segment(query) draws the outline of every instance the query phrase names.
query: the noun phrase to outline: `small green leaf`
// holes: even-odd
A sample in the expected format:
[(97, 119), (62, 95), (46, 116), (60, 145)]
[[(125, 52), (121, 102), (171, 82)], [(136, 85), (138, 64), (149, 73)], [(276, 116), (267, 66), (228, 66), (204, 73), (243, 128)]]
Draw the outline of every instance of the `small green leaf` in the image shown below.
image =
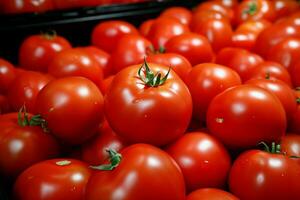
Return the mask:
[(257, 12), (257, 4), (254, 2), (252, 2), (247, 5), (249, 5), (247, 10), (244, 11), (246, 14), (253, 15)]

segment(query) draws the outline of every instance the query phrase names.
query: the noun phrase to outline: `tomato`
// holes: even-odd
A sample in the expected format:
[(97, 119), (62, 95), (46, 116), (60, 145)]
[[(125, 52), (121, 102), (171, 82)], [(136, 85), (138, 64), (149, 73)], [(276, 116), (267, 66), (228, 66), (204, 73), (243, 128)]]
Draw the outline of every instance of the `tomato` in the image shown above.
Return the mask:
[(147, 37), (151, 28), (152, 25), (155, 20), (153, 19), (147, 19), (149, 20), (145, 20), (144, 23), (143, 21), (139, 27), (139, 31), (142, 36)]
[(45, 86), (53, 79), (51, 76), (37, 72), (31, 71), (24, 71), (19, 74), (15, 79), (11, 86), (7, 96), (12, 110), (17, 111), (24, 105), (25, 105), (28, 112), (32, 113), (36, 113), (36, 109), (35, 105), (37, 96), (38, 94), (43, 88)]
[(188, 26), (183, 24), (176, 19), (175, 19), (171, 17), (160, 17), (162, 18), (157, 18), (152, 24), (148, 34), (147, 37), (152, 43), (155, 49), (158, 49), (162, 47), (165, 47), (166, 42), (173, 37), (185, 33), (189, 32), (189, 28)]
[(235, 148), (244, 149), (252, 147), (263, 141), (269, 142), (274, 141), (279, 141), (285, 132), (287, 123), (284, 109), (280, 101), (276, 96), (264, 89), (251, 85), (242, 85), (240, 86), (235, 86), (228, 89), (216, 96), (211, 102), (208, 108), (207, 115), (207, 125), (212, 135), (216, 136), (224, 144), (230, 148), (237, 149)]
[(252, 71), (250, 78), (267, 78), (271, 80), (277, 79), (283, 81), (291, 87), (292, 86), (291, 79), (290, 75), (286, 68), (279, 63), (270, 61), (265, 61), (263, 62), (258, 64)]
[(57, 78), (65, 77), (70, 76), (79, 76), (87, 78), (92, 81), (98, 86), (99, 86), (103, 78), (103, 72), (97, 61), (92, 55), (80, 48), (79, 49), (75, 48), (76, 49), (71, 49), (65, 50), (56, 55), (53, 59), (48, 68), (48, 73), (53, 76)]
[(95, 134), (98, 126), (101, 122), (103, 117), (103, 96), (95, 84), (86, 78), (80, 77), (67, 77), (51, 81), (48, 85), (41, 90), (37, 97), (36, 106), (37, 111), (47, 122), (49, 130), (56, 136), (66, 142), (72, 144), (80, 144), (84, 142)]
[(1, 5), (4, 7), (0, 9), (2, 9), (4, 13), (13, 14), (25, 13), (32, 12), (44, 12), (50, 10), (52, 10), (54, 7), (52, 0), (2, 0)]
[(238, 0), (214, 0), (214, 1), (219, 3), (224, 6), (229, 8), (233, 8), (238, 5)]
[(133, 34), (123, 36), (119, 41), (118, 44), (114, 47), (114, 51), (111, 56), (111, 63), (114, 73), (116, 73), (125, 68), (131, 65), (142, 63), (144, 58), (146, 57), (148, 51), (152, 49), (152, 45), (151, 42), (142, 36)]
[(266, 19), (270, 21), (274, 21), (276, 17), (275, 9), (273, 4), (270, 1), (266, 0), (244, 0), (236, 7), (235, 12), (235, 16), (234, 21), (235, 19), (235, 24), (240, 24), (248, 20), (253, 20)]
[(213, 188), (202, 188), (204, 189), (199, 189), (193, 192), (187, 196), (186, 200), (223, 200), (239, 200), (239, 198), (238, 198), (232, 194), (228, 192), (219, 189)]
[(272, 80), (268, 79), (264, 78), (266, 79), (252, 79), (246, 82), (246, 84), (252, 84), (265, 89), (272, 93), (272, 94), (276, 95), (284, 107), (287, 118), (287, 120), (290, 120), (295, 112), (297, 108), (296, 96), (293, 90), (286, 84), (283, 81), (279, 80)]
[[(50, 134), (44, 132), (42, 128), (38, 126), (33, 126), (28, 123), (25, 123), (25, 117), (18, 123), (18, 113), (14, 113), (8, 114), (1, 115), (0, 124), (0, 175), (11, 178), (15, 178), (24, 170), (28, 167), (40, 161), (48, 159), (57, 156), (59, 152), (59, 148), (58, 144)], [(29, 121), (31, 117), (27, 117)]]
[[(281, 143), (280, 143), (282, 151), (283, 152), (287, 155), (290, 156), (296, 156), (300, 157), (300, 135), (298, 134), (292, 133), (288, 133), (288, 134), (284, 136), (281, 140)], [(296, 159), (299, 163), (300, 161), (299, 159)]]
[(6, 96), (0, 94), (0, 115), (6, 113), (10, 112), (11, 109), (9, 104), (8, 99)]
[(216, 63), (227, 66), (231, 68), (237, 72), (240, 76), (242, 80), (243, 81), (244, 81), (248, 80), (256, 66), (264, 61), (263, 60), (260, 56), (259, 56), (246, 50), (238, 48), (232, 48), (228, 47), (223, 49), (217, 54), (216, 59)]
[[(187, 87), (181, 79), (171, 70), (167, 76), (168, 68), (164, 66), (152, 63), (132, 66), (124, 69), (115, 75), (114, 79), (111, 84), (110, 88), (107, 92), (104, 104), (105, 108), (105, 115), (109, 123), (114, 131), (130, 143), (147, 143), (159, 146), (165, 145), (179, 138), (186, 130), (190, 121), (192, 113), (192, 99)], [(161, 75), (161, 81), (154, 83), (153, 79), (148, 78), (152, 73), (156, 75), (156, 80), (158, 80), (158, 73)], [(164, 80), (162, 77), (168, 77)]]
[(5, 60), (0, 58), (0, 94), (6, 94), (9, 90), (9, 89), (16, 77), (16, 74), (14, 66), (12, 64)]
[(109, 200), (117, 199), (122, 200), (185, 200), (185, 189), (183, 176), (178, 166), (170, 156), (165, 152), (148, 144), (136, 144), (126, 148), (121, 151), (122, 158), (118, 166), (114, 169), (110, 171), (95, 171), (88, 183), (86, 191), (86, 200), (98, 200), (100, 196), (102, 199)]
[(84, 144), (82, 148), (81, 159), (91, 165), (96, 165), (103, 164), (103, 163), (107, 158), (108, 160), (108, 155), (106, 151), (108, 149), (114, 149), (115, 151), (119, 151), (125, 147), (126, 145), (124, 141), (113, 131), (107, 122), (108, 121), (104, 121), (104, 122), (100, 128), (99, 127), (99, 132), (95, 138)]
[(55, 56), (58, 53), (64, 50), (71, 48), (71, 44), (63, 37), (56, 35), (56, 33), (47, 33), (43, 34), (37, 35), (32, 35), (26, 38), (22, 43), (20, 47), (19, 54), (19, 63), (22, 68), (35, 71), (47, 72), (48, 66)]
[(103, 75), (104, 77), (108, 77), (112, 72), (111, 66), (109, 64), (110, 56), (111, 55), (106, 52), (96, 47), (92, 46), (87, 46), (89, 47), (83, 47), (82, 49), (87, 52), (94, 57), (97, 62), (99, 66), (102, 70), (103, 71)]
[(38, 163), (32, 166), (27, 169), (19, 176), (14, 185), (13, 192), (14, 198), (17, 200), (63, 200), (67, 198), (74, 200), (80, 200), (84, 199), (85, 188), (89, 179), (91, 175), (91, 171), (86, 164), (80, 161), (73, 159), (52, 159), (54, 160), (49, 160)]
[(112, 81), (113, 81), (114, 75), (112, 75), (108, 77), (102, 81), (100, 85), (100, 89), (103, 95), (105, 95), (107, 92), (110, 86)]
[(295, 87), (300, 87), (300, 62), (298, 62), (293, 66), (291, 68), (290, 73), (292, 80), (294, 88)]
[(147, 57), (147, 61), (150, 62), (159, 64), (164, 65), (168, 67), (171, 67), (182, 80), (185, 80), (188, 74), (192, 68), (192, 66), (188, 60), (184, 57), (179, 54), (173, 53), (158, 53), (156, 54), (151, 54), (148, 56)]
[(295, 12), (298, 11), (299, 7), (299, 3), (297, 1), (293, 0), (276, 0), (271, 2), (274, 4), (275, 13), (277, 18), (282, 18), (282, 17), (290, 15), (290, 14)]
[(61, 9), (72, 8), (81, 7), (92, 6), (96, 6), (105, 4), (109, 4), (113, 1), (111, 0), (53, 0), (55, 4), (56, 8)]
[(213, 58), (214, 54), (211, 46), (209, 42), (204, 36), (194, 33), (186, 33), (172, 38), (166, 43), (165, 47), (167, 52), (180, 54), (187, 58), (193, 66), (200, 63), (207, 62), (211, 62)]
[(181, 23), (187, 25), (189, 25), (190, 22), (192, 17), (192, 12), (188, 9), (184, 7), (174, 7), (176, 6), (165, 9), (162, 13), (161, 13), (159, 17), (170, 17), (176, 19)]
[(231, 45), (232, 38), (233, 32), (230, 24), (227, 20), (213, 19), (209, 19), (194, 27), (193, 32), (203, 35), (208, 39), (211, 44), (214, 51), (217, 52), (221, 49), (223, 48)]
[(290, 127), (288, 127), (291, 132), (300, 133), (300, 92), (298, 91), (296, 91), (297, 101), (297, 109), (293, 115), (290, 121), (289, 126)]
[(202, 121), (206, 121), (206, 113), (209, 105), (212, 99), (218, 94), (230, 87), (241, 84), (241, 80), (238, 74), (233, 70), (227, 67), (221, 65), (210, 63), (203, 63), (193, 67), (185, 81), (191, 93), (193, 101), (193, 116), (198, 119)]
[(123, 35), (132, 34), (138, 34), (138, 30), (131, 24), (127, 22), (123, 21), (115, 20), (109, 20), (107, 21), (101, 22), (93, 29), (91, 37), (91, 41), (93, 45), (109, 53), (113, 52), (118, 42)]
[(280, 153), (271, 153), (258, 150), (250, 150), (241, 154), (234, 162), (229, 177), (229, 186), (231, 192), (241, 199), (246, 200), (257, 200), (274, 199), (278, 200), (285, 199), (300, 199), (300, 193), (299, 189), (300, 185), (299, 181), (300, 175), (300, 165), (294, 160)]
[(200, 188), (211, 187), (218, 187), (220, 188), (225, 186), (226, 181), (231, 165), (231, 160), (229, 154), (225, 148), (220, 142), (210, 135), (206, 133), (200, 132), (195, 132), (191, 133), (188, 133), (181, 137), (174, 143), (169, 146), (166, 150), (172, 157), (177, 163), (181, 169), (185, 180), (187, 191), (193, 191)]

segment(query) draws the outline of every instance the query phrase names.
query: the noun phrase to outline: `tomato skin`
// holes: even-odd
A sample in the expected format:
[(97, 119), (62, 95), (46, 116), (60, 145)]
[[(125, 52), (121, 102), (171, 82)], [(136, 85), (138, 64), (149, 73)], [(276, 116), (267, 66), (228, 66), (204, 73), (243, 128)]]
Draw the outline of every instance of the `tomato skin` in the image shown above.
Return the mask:
[(229, 67), (236, 71), (240, 76), (243, 82), (249, 79), (253, 71), (257, 65), (263, 62), (263, 60), (259, 55), (255, 54), (243, 49), (227, 47), (223, 49), (217, 54), (216, 59), (216, 63)]
[(81, 7), (93, 6), (97, 6), (105, 4), (109, 4), (112, 3), (112, 0), (62, 0), (53, 0), (56, 7), (56, 8), (61, 9), (65, 9)]
[(202, 132), (192, 132), (184, 135), (168, 147), (166, 150), (169, 154), (177, 163), (181, 169), (185, 179), (186, 187), (187, 191), (193, 191), (200, 188), (210, 187), (214, 187), (221, 188), (225, 186), (226, 181), (231, 165), (231, 160), (229, 154), (223, 145), (217, 140), (213, 137), (206, 133)]
[(101, 82), (100, 87), (99, 87), (103, 95), (105, 95), (109, 89), (112, 82), (114, 78), (114, 75), (112, 75), (108, 77)]
[(189, 89), (192, 96), (193, 102), (193, 116), (201, 121), (206, 121), (206, 113), (209, 105), (212, 99), (218, 94), (230, 87), (241, 84), (241, 80), (238, 74), (233, 70), (227, 67), (220, 65), (212, 63), (202, 63), (204, 64), (199, 64), (193, 67), (185, 81)]
[(274, 4), (275, 14), (276, 12), (276, 18), (282, 18), (282, 17), (290, 15), (292, 13), (296, 12), (299, 8), (299, 3), (297, 1), (291, 0), (288, 1), (284, 0), (276, 0), (271, 2)]
[(163, 11), (160, 15), (159, 17), (170, 17), (176, 19), (181, 23), (185, 25), (189, 25), (192, 17), (192, 12), (188, 9), (184, 7), (178, 7), (174, 6), (169, 8), (168, 8)]
[[(292, 133), (288, 133), (288, 134), (284, 136), (281, 140), (281, 144), (280, 142), (282, 152), (286, 153), (286, 155), (291, 156), (300, 156), (300, 135), (298, 134)], [(299, 159), (296, 158), (295, 161), (299, 161), (297, 162), (300, 163)]]
[(98, 126), (103, 119), (103, 96), (95, 84), (86, 78), (80, 77), (65, 77), (67, 78), (62, 78), (52, 81), (38, 93), (36, 104), (37, 112), (47, 121), (48, 127), (53, 134), (64, 141), (70, 144), (80, 144), (84, 142), (95, 134)]
[[(86, 200), (98, 200), (100, 197), (106, 200), (111, 200), (115, 199), (122, 200), (181, 200), (185, 200), (185, 191), (184, 180), (180, 169), (173, 159), (165, 152), (150, 145), (144, 144), (136, 144), (126, 148), (121, 151), (122, 159), (119, 165), (113, 171), (95, 171), (88, 183), (86, 191)], [(118, 193), (121, 189), (122, 193)]]
[(207, 115), (207, 126), (211, 133), (219, 139), (224, 144), (228, 147), (234, 149), (244, 149), (252, 147), (263, 141), (267, 142), (278, 141), (284, 135), (287, 125), (285, 112), (281, 103), (277, 97), (264, 89), (250, 85), (242, 85), (240, 86), (235, 86), (226, 90), (215, 97), (211, 102), (208, 108)]
[(19, 73), (12, 84), (9, 91), (7, 96), (11, 107), (13, 111), (19, 111), (20, 108), (24, 105), (26, 106), (26, 110), (31, 113), (36, 113), (36, 108), (35, 106), (38, 93), (52, 80), (53, 80), (53, 77), (46, 74), (38, 73), (40, 72), (28, 71), (24, 71), (20, 73)]
[[(192, 99), (187, 87), (181, 79), (171, 70), (166, 82), (162, 85), (155, 87), (149, 87), (142, 82), (138, 75), (138, 71), (141, 65), (135, 65), (124, 69), (114, 76), (115, 77), (106, 95), (104, 106), (106, 118), (114, 131), (130, 143), (147, 143), (159, 146), (165, 145), (179, 138), (186, 130), (190, 121), (192, 113)], [(153, 70), (154, 74), (161, 71), (163, 77), (167, 73), (168, 68), (164, 66), (152, 63), (148, 63), (149, 67)]]
[(10, 112), (11, 110), (8, 99), (6, 96), (0, 94), (0, 115), (6, 113)]
[(149, 19), (141, 23), (141, 25), (139, 27), (139, 31), (142, 36), (147, 37), (151, 28), (152, 25), (155, 20), (156, 19)]
[(207, 62), (211, 62), (213, 59), (214, 54), (211, 46), (209, 42), (204, 36), (194, 33), (187, 33), (176, 36), (172, 38), (165, 44), (166, 52), (171, 53), (176, 53), (180, 54), (189, 60), (192, 65), (193, 66), (200, 63)]
[(100, 23), (93, 29), (91, 37), (91, 43), (95, 46), (109, 53), (113, 52), (118, 42), (123, 35), (132, 34), (138, 34), (138, 30), (131, 24), (127, 22), (123, 21), (115, 20), (108, 20), (110, 21), (105, 21)]
[(291, 70), (290, 74), (292, 79), (293, 85), (295, 87), (300, 87), (300, 62), (297, 62), (293, 67), (292, 65), (290, 72)]
[(192, 66), (188, 60), (184, 57), (179, 54), (173, 53), (160, 53), (156, 54), (152, 54), (148, 56), (147, 57), (147, 61), (150, 62), (160, 64), (169, 67), (171, 67), (182, 80), (185, 80), (191, 69), (192, 71)]
[(67, 49), (71, 49), (71, 44), (64, 38), (60, 36), (56, 35), (48, 35), (47, 34), (33, 35), (29, 36), (23, 41), (20, 47), (19, 54), (19, 63), (22, 68), (35, 71), (47, 72), (48, 66), (57, 53)]
[(183, 24), (176, 19), (169, 17), (162, 17), (156, 19), (151, 26), (151, 27), (147, 36), (147, 40), (148, 38), (152, 43), (155, 49), (159, 49), (161, 47), (165, 47), (166, 42), (175, 36), (177, 36), (190, 31), (188, 26)]
[(293, 159), (281, 154), (272, 154), (258, 150), (250, 150), (245, 152), (238, 157), (233, 164), (229, 177), (229, 186), (231, 192), (241, 199), (246, 200), (254, 200), (274, 199), (278, 200), (285, 199), (299, 199), (300, 197), (299, 187), (300, 167)]
[(238, 0), (214, 0), (214, 2), (217, 2), (224, 6), (229, 8), (233, 8), (238, 5)]
[[(289, 129), (289, 131), (297, 133), (300, 133), (300, 105), (298, 102), (297, 107), (297, 108), (290, 121), (288, 129)], [(298, 93), (297, 98), (300, 98), (300, 96)]]
[(111, 56), (111, 65), (113, 69), (113, 72), (116, 73), (125, 68), (131, 65), (142, 63), (144, 58), (146, 57), (148, 51), (151, 50), (152, 46), (151, 42), (142, 36), (133, 34), (129, 34), (123, 36), (115, 47), (114, 51)]
[(238, 198), (232, 194), (223, 190), (218, 189), (214, 188), (202, 188), (204, 189), (199, 189), (194, 191), (187, 196), (186, 200), (223, 200), (239, 200), (239, 198)]
[(1, 2), (1, 6), (3, 6), (4, 7), (0, 9), (2, 9), (4, 13), (9, 14), (15, 14), (33, 12), (43, 12), (54, 9), (54, 6), (52, 0), (41, 0), (37, 1), (27, 0), (3, 0), (3, 2)]
[(11, 113), (2, 115), (1, 114), (0, 125), (0, 174), (6, 177), (12, 178), (16, 178), (23, 170), (37, 162), (57, 156), (59, 152), (59, 148), (58, 144), (53, 137), (49, 134), (44, 132), (42, 128), (37, 126), (25, 126), (23, 127), (18, 124), (18, 113)]
[(108, 155), (106, 151), (108, 149), (113, 149), (118, 152), (126, 146), (125, 142), (112, 130), (107, 121), (104, 121), (102, 125), (99, 129), (98, 133), (95, 138), (86, 143), (82, 146), (81, 159), (89, 164), (94, 166), (102, 164), (107, 158), (108, 160)]
[(3, 59), (0, 58), (0, 94), (7, 94), (11, 85), (15, 79), (16, 75), (15, 69), (13, 65), (7, 61)]
[(47, 160), (36, 164), (32, 166), (27, 169), (19, 176), (14, 185), (13, 193), (16, 200), (63, 200), (67, 197), (73, 200), (80, 200), (84, 199), (85, 189), (87, 182), (91, 175), (91, 171), (88, 166), (84, 163), (78, 160), (72, 159), (66, 159), (71, 163), (64, 165), (58, 165), (57, 162), (65, 161), (62, 159), (53, 159), (51, 160)]
[(48, 73), (53, 76), (57, 78), (59, 78), (71, 76), (79, 76), (87, 78), (92, 81), (98, 86), (102, 80), (103, 78), (103, 72), (101, 68), (96, 60), (92, 55), (85, 51), (80, 48), (73, 48), (75, 49), (71, 49), (65, 50), (56, 55), (53, 59), (48, 68)]

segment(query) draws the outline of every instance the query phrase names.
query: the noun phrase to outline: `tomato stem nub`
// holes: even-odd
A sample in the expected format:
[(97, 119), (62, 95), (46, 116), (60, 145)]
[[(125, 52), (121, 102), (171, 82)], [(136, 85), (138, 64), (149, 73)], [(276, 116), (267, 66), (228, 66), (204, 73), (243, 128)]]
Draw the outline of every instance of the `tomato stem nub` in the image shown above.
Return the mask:
[(252, 3), (249, 3), (248, 9), (243, 12), (250, 15), (254, 15), (257, 11), (257, 6), (255, 2), (250, 2)]
[(108, 152), (109, 156), (109, 158), (110, 164), (105, 164), (97, 166), (89, 166), (93, 169), (107, 171), (111, 171), (117, 167), (120, 163), (122, 159), (122, 155), (116, 152), (115, 150), (111, 149), (107, 149), (106, 151)]
[(265, 76), (265, 79), (269, 80), (270, 78), (270, 72), (267, 72)]
[(300, 104), (300, 99), (299, 96), (296, 100), (297, 104)]
[(281, 149), (281, 148), (280, 144), (277, 144), (274, 142), (271, 143), (271, 150), (270, 148), (265, 142), (261, 142), (257, 144), (259, 145), (263, 145), (265, 151), (273, 154), (282, 154)]

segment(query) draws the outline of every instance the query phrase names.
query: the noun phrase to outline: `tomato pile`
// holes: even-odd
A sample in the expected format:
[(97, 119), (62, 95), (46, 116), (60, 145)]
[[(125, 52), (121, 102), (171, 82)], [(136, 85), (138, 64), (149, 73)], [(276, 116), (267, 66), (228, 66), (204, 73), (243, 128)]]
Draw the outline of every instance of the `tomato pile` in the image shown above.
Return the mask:
[(300, 200), (300, 4), (296, 1), (276, 0), (272, 1), (260, 0), (216, 0), (201, 3), (192, 10), (182, 7), (172, 7), (165, 10), (157, 18), (144, 21), (138, 28), (126, 21), (114, 20), (102, 21), (92, 30), (90, 46), (74, 47), (66, 39), (53, 32), (29, 36), (20, 44), (18, 65), (14, 66), (6, 59), (0, 58), (0, 172), (2, 179), (12, 183), (11, 198), (18, 200), (190, 200), (266, 200)]

